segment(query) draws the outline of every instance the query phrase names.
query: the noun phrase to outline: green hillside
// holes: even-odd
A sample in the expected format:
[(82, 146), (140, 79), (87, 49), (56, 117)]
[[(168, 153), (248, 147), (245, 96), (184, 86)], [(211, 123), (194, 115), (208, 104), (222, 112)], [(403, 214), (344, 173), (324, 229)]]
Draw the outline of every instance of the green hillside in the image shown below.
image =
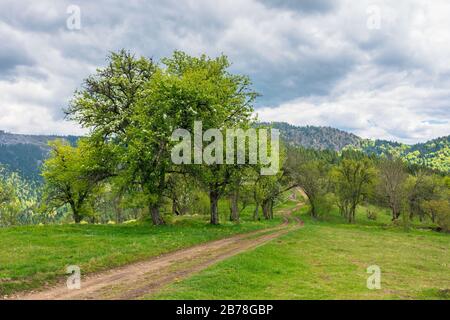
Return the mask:
[(396, 142), (381, 140), (364, 140), (361, 144), (360, 149), (368, 154), (374, 154), (379, 156), (386, 155), (392, 155), (400, 157), (412, 165), (424, 166), (431, 169), (443, 172), (450, 172), (450, 136), (446, 136), (428, 141), (426, 142), (413, 145), (408, 145)]
[(6, 167), (9, 171), (18, 172), (25, 178), (32, 180), (40, 180), (40, 168), (43, 161), (47, 156), (50, 149), (48, 145), (48, 141), (60, 138), (66, 139), (72, 143), (75, 143), (77, 137), (73, 136), (40, 135), (27, 135), (8, 133), (0, 130), (0, 164)]
[(391, 141), (363, 139), (353, 134), (333, 128), (312, 126), (298, 127), (286, 123), (274, 122), (270, 126), (280, 130), (282, 139), (289, 145), (300, 146), (321, 150), (329, 150), (340, 151), (346, 149), (355, 149), (360, 150), (367, 154), (374, 154), (378, 156), (387, 155), (394, 155), (400, 157), (406, 161), (411, 165), (417, 165), (444, 172), (450, 172), (450, 136), (443, 137), (435, 139), (422, 143), (411, 145)]

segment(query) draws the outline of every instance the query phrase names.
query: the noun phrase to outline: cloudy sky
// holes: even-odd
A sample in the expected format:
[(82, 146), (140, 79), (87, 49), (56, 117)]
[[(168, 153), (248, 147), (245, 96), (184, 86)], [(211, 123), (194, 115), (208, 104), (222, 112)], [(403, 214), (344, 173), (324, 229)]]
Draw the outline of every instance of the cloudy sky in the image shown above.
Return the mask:
[[(142, 55), (158, 59), (178, 49), (195, 55), (205, 53), (212, 56), (225, 52), (233, 63), (232, 71), (249, 75), (261, 95), (255, 107), (259, 118), (266, 121), (284, 121), (298, 125), (316, 125), (337, 127), (367, 138), (380, 138), (412, 143), (450, 134), (450, 0), (353, 1), (349, 0), (259, 0), (213, 1), (209, 0), (129, 1), (0, 1), (0, 130), (21, 133), (40, 133), (81, 134), (81, 129), (63, 119), (62, 109), (85, 77), (104, 64), (109, 51), (125, 48)], [(77, 8), (80, 12), (78, 29)]]

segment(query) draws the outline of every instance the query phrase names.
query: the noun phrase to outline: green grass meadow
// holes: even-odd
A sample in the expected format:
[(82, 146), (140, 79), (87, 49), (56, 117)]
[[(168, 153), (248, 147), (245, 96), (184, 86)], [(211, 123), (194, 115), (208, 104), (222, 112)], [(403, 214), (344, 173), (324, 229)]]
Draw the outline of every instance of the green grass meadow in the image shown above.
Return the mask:
[[(450, 299), (450, 235), (433, 231), (431, 227), (413, 222), (410, 228), (392, 225), (388, 211), (373, 207), (369, 208), (377, 213), (376, 221), (367, 219), (366, 208), (360, 208), (357, 213), (357, 223), (347, 224), (335, 209), (318, 220), (313, 220), (308, 216), (308, 206), (304, 206), (294, 214), (305, 222), (303, 228), (293, 231), (260, 247), (225, 260), (189, 278), (178, 281), (166, 287), (160, 293), (144, 298), (151, 299)], [(136, 222), (118, 225), (75, 224), (13, 227), (0, 229), (0, 295), (5, 296), (18, 291), (34, 289), (64, 279), (66, 266), (79, 265), (83, 275), (104, 270), (153, 257), (168, 252), (236, 234), (278, 225), (282, 221), (280, 213), (271, 221), (252, 221), (253, 206), (244, 210), (239, 224), (228, 222), (228, 211), (226, 203), (221, 202), (221, 226), (208, 225), (208, 217), (200, 215), (177, 217), (171, 217), (168, 225), (155, 227), (149, 222)], [(369, 290), (366, 285), (368, 276), (367, 267), (375, 264), (381, 268), (381, 290)], [(293, 208), (298, 204), (293, 201), (286, 201), (277, 207), (276, 211)]]
[(152, 257), (182, 248), (232, 235), (277, 225), (281, 222), (280, 218), (270, 221), (251, 221), (251, 215), (253, 208), (249, 207), (243, 212), (240, 224), (227, 222), (227, 211), (221, 211), (222, 224), (218, 226), (209, 225), (208, 217), (197, 215), (171, 218), (168, 225), (155, 227), (149, 222), (136, 222), (128, 224), (114, 225), (103, 225), (81, 224), (22, 226), (4, 228), (0, 229), (0, 295), (7, 295), (17, 291), (33, 289), (46, 284), (51, 284), (65, 276), (66, 267), (70, 265), (79, 265), (82, 275), (89, 273), (103, 270)]
[[(211, 267), (196, 275), (166, 287), (161, 293), (145, 298), (152, 299), (450, 299), (450, 236), (427, 229), (406, 231), (403, 227), (392, 226), (387, 212), (379, 211), (377, 222), (366, 218), (364, 209), (359, 210), (356, 224), (350, 225), (344, 222), (336, 211), (318, 221), (311, 220), (307, 214), (306, 206), (297, 213), (305, 222), (305, 226), (252, 251), (240, 254)], [(375, 264), (381, 268), (381, 289), (368, 289), (366, 284), (368, 276), (367, 267)]]

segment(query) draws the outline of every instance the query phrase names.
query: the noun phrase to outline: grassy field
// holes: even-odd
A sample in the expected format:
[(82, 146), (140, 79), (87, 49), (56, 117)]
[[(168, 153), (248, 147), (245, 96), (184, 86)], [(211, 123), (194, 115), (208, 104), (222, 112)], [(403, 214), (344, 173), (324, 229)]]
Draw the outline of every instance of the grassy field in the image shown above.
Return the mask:
[(156, 256), (163, 253), (236, 234), (272, 226), (279, 224), (281, 220), (253, 222), (250, 218), (252, 210), (250, 206), (243, 214), (241, 224), (226, 222), (226, 211), (222, 212), (222, 224), (218, 226), (210, 226), (206, 216), (187, 216), (173, 219), (169, 225), (156, 227), (147, 222), (116, 225), (57, 225), (12, 227), (0, 229), (0, 295), (7, 295), (15, 291), (32, 289), (56, 281), (65, 275), (65, 268), (70, 265), (79, 265), (83, 274), (99, 271)]
[[(347, 225), (336, 211), (320, 221), (311, 221), (304, 207), (299, 214), (305, 222), (305, 227), (250, 252), (244, 253), (222, 262), (190, 278), (171, 285), (157, 295), (146, 297), (150, 299), (450, 299), (450, 235), (428, 230), (412, 230), (406, 231), (402, 228), (392, 226), (387, 212), (379, 212), (377, 221), (366, 219), (364, 210), (359, 210), (356, 225)], [(381, 290), (369, 290), (366, 285), (368, 275), (367, 266), (378, 265), (381, 269)]]

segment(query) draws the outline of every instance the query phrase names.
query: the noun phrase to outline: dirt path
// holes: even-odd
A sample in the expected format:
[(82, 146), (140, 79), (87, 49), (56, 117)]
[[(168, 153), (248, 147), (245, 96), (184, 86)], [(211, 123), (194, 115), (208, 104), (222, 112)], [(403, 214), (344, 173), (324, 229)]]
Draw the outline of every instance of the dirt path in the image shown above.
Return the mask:
[[(14, 299), (29, 299), (33, 300), (54, 299), (136, 299), (154, 293), (169, 283), (185, 278), (229, 257), (254, 248), (302, 226), (302, 222), (290, 214), (299, 208), (297, 207), (288, 211), (280, 212), (284, 217), (283, 225), (273, 228), (260, 230), (198, 245), (159, 256), (146, 261), (132, 264), (81, 278), (81, 290), (69, 290), (64, 283), (52, 288), (42, 291), (16, 295)], [(289, 219), (293, 220), (294, 224), (289, 224)]]

